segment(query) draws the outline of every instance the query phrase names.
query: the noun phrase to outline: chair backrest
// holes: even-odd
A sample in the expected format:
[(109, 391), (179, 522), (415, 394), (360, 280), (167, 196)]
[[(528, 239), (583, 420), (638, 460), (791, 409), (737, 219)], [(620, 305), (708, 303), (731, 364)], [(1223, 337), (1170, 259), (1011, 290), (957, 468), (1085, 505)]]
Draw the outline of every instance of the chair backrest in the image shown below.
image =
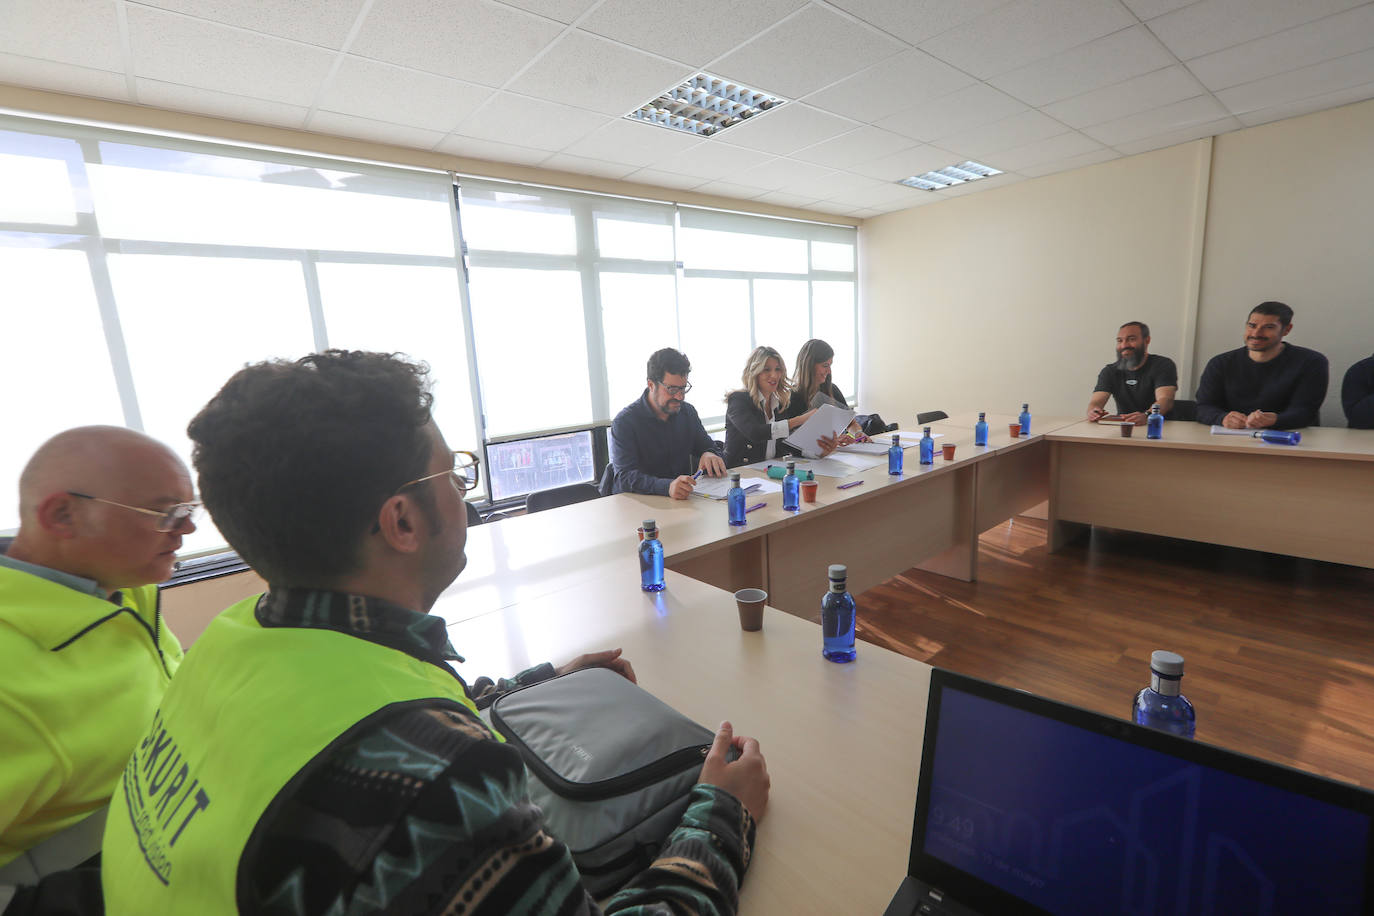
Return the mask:
[(482, 524), (483, 520), (480, 514), (473, 504), (469, 502), (465, 502), (467, 518), (467, 523), (469, 527)]
[(918, 413), (916, 419), (917, 425), (922, 425), (947, 418), (948, 414), (943, 411), (936, 410)]
[(526, 502), (526, 513), (532, 513), (598, 498), (601, 494), (595, 485), (588, 483), (580, 483), (532, 493), (528, 496)]
[(604, 470), (598, 486), (600, 496), (609, 496), (613, 494), (614, 477), (615, 473), (613, 464), (608, 463)]
[(10, 545), (14, 539), (12, 536), (0, 536), (0, 556), (6, 553)]
[(1173, 420), (1196, 421), (1197, 417), (1196, 400), (1175, 400), (1173, 405), (1168, 415), (1169, 419)]

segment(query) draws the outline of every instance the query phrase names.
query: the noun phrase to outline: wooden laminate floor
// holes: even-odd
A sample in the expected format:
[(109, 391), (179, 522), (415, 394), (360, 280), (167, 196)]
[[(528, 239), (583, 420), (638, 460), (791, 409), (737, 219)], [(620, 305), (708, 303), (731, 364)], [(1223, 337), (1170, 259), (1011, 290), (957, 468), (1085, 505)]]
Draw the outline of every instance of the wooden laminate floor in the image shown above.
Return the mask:
[(1374, 786), (1374, 571), (1216, 546), (1102, 529), (1053, 555), (1048, 552), (1044, 523), (1020, 517), (981, 536), (978, 582), (966, 583), (913, 569), (859, 595), (858, 637), (928, 663), (1126, 718), (1135, 692), (1148, 682), (1150, 651), (1162, 647), (1182, 653), (1187, 661), (1182, 689), (1198, 710), (1198, 739), (1364, 786)]

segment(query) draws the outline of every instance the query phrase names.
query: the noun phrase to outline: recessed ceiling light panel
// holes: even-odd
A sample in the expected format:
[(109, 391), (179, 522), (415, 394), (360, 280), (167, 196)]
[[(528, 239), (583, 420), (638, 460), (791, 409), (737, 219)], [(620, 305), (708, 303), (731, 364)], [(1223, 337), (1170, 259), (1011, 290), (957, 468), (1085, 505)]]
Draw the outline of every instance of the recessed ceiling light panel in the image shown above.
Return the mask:
[(1000, 174), (1003, 171), (972, 161), (966, 161), (957, 165), (953, 165), (902, 180), (898, 183), (922, 190), (933, 191)]
[(707, 137), (784, 104), (785, 100), (751, 88), (704, 73), (698, 74), (627, 114), (626, 118)]

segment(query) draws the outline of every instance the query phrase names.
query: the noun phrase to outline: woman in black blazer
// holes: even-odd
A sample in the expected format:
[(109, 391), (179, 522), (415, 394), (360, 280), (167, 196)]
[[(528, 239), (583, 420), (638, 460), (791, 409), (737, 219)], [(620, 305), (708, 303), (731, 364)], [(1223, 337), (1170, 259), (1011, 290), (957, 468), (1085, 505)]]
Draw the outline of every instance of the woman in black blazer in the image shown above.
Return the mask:
[[(800, 454), (800, 450), (784, 439), (787, 435), (810, 419), (814, 409), (788, 419), (782, 416), (789, 392), (783, 360), (774, 348), (760, 346), (751, 353), (741, 378), (743, 387), (727, 395), (725, 462), (728, 468), (776, 457)], [(823, 437), (815, 443), (823, 456), (834, 450), (837, 441), (832, 437)]]

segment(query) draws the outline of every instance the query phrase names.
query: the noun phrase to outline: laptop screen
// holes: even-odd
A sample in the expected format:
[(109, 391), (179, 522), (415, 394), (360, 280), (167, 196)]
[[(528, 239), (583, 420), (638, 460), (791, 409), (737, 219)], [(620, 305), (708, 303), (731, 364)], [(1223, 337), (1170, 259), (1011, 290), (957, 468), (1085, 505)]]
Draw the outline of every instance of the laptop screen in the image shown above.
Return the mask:
[(990, 685), (974, 692), (949, 686), (956, 676), (933, 679), (931, 703), (939, 703), (931, 758), (924, 761), (913, 851), (913, 869), (920, 852), (1052, 914), (1085, 914), (1357, 914), (1365, 912), (1371, 826), (1369, 794), (1230, 752), (1146, 731), (1126, 723)]

